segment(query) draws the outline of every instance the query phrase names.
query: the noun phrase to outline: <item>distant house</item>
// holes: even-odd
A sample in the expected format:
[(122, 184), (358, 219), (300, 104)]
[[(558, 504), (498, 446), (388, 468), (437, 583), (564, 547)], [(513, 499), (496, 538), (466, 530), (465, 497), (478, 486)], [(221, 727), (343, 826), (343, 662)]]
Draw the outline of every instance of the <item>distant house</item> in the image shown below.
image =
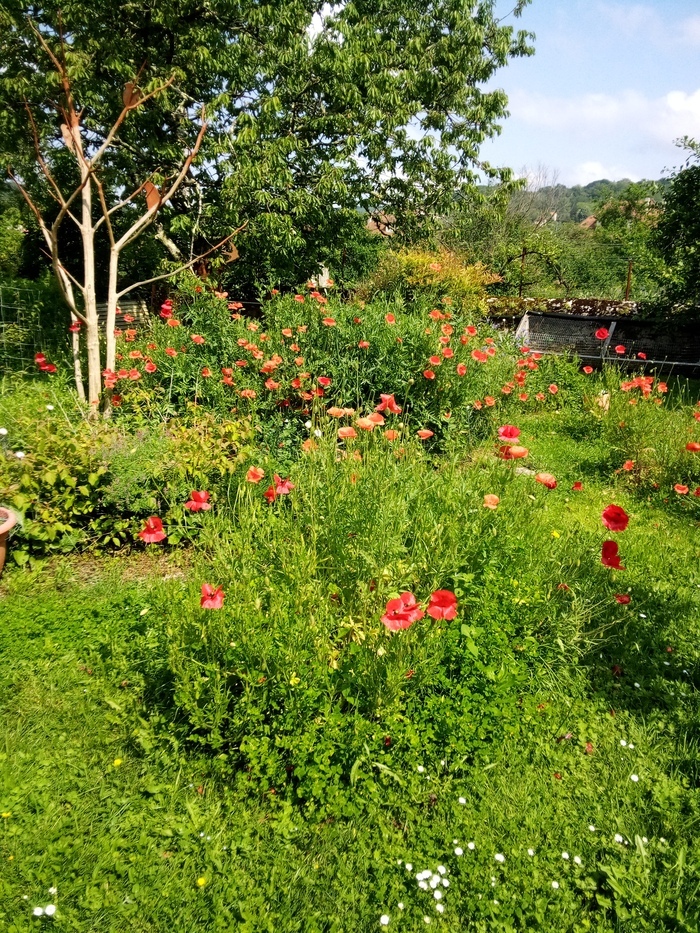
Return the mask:
[(595, 215), (589, 215), (580, 223), (580, 227), (587, 230), (595, 230), (598, 224), (598, 221)]
[(370, 233), (384, 235), (382, 236), (390, 237), (394, 235), (394, 226), (396, 219), (394, 215), (390, 214), (380, 214), (370, 217), (367, 222), (366, 228)]

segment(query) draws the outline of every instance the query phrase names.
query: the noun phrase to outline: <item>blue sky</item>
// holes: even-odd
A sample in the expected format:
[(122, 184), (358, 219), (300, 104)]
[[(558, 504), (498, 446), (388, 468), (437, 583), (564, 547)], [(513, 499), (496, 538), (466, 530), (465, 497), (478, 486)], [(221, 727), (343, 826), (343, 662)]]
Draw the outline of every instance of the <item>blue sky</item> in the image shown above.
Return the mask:
[[(495, 75), (492, 85), (503, 88), (509, 96), (511, 117), (504, 121), (502, 136), (482, 146), (482, 156), (494, 164), (535, 172), (543, 166), (563, 184), (584, 184), (599, 178), (661, 178), (664, 169), (680, 164), (685, 157), (672, 141), (686, 134), (700, 139), (700, 0), (533, 0), (520, 19), (511, 22), (536, 34), (536, 55), (514, 61)], [(498, 7), (505, 14), (514, 4), (499, 0)]]

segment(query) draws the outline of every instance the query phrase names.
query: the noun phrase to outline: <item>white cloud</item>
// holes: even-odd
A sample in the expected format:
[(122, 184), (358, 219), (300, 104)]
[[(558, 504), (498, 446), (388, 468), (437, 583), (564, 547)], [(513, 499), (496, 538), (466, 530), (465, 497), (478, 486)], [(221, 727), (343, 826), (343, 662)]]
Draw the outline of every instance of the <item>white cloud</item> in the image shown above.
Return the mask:
[(640, 181), (640, 176), (632, 171), (626, 171), (622, 166), (611, 164), (605, 164), (599, 161), (588, 161), (577, 164), (573, 168), (573, 174), (576, 179), (576, 183), (583, 185), (602, 179), (615, 180), (628, 178), (632, 181)]
[(693, 15), (684, 19), (677, 19), (665, 11), (664, 15), (650, 5), (641, 3), (627, 4), (600, 2), (598, 8), (600, 14), (618, 34), (628, 37), (637, 37), (645, 42), (660, 46), (687, 45), (700, 45), (700, 15)]
[(668, 143), (682, 135), (700, 136), (700, 88), (693, 92), (673, 90), (661, 97), (653, 98), (629, 89), (616, 94), (585, 94), (567, 98), (544, 95), (521, 90), (511, 94), (509, 104), (512, 119), (521, 121), (532, 127), (566, 132), (581, 142), (595, 141), (597, 137), (624, 134), (637, 140), (640, 145), (647, 143)]

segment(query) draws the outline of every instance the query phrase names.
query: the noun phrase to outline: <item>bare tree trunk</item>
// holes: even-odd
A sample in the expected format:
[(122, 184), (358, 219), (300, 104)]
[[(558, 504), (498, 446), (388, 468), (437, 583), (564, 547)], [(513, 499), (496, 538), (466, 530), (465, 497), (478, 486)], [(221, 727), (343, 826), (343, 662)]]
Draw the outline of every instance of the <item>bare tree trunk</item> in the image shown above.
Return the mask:
[[(94, 232), (92, 217), (92, 181), (89, 177), (82, 190), (82, 215), (81, 234), (83, 249), (83, 282), (84, 312), (86, 320), (86, 336), (88, 367), (88, 402), (90, 406), (90, 417), (97, 416), (101, 390), (101, 362), (99, 325), (97, 311), (95, 273)], [(81, 158), (81, 182), (85, 180), (90, 171), (90, 167), (84, 158)]]
[[(105, 333), (106, 350), (105, 363), (106, 369), (114, 371), (116, 360), (116, 326), (117, 292), (119, 251), (113, 243), (110, 251), (108, 281), (107, 306)], [(104, 392), (103, 405), (103, 413), (106, 418), (110, 416), (112, 408), (111, 402), (112, 390), (108, 389)]]

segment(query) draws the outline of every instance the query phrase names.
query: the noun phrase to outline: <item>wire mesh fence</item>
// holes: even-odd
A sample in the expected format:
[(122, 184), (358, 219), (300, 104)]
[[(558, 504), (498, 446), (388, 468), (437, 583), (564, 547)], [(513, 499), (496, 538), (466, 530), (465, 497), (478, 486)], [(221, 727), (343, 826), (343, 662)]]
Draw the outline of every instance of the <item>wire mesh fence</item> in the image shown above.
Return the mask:
[[(46, 289), (14, 286), (0, 284), (0, 372), (5, 373), (21, 371), (34, 368), (34, 355), (49, 345), (55, 345), (57, 333), (56, 321), (47, 324), (47, 302), (51, 300)], [(68, 317), (66, 310), (65, 314), (60, 315), (61, 319)]]
[[(522, 319), (516, 331), (516, 338), (534, 350), (556, 354), (574, 354), (586, 362), (616, 361), (623, 365), (632, 362), (666, 370), (676, 370), (686, 375), (696, 377), (700, 372), (700, 334), (697, 328), (682, 326), (671, 321), (654, 321), (640, 319), (580, 316), (548, 313), (528, 312)], [(596, 330), (605, 328), (606, 336), (601, 339), (596, 337)]]

